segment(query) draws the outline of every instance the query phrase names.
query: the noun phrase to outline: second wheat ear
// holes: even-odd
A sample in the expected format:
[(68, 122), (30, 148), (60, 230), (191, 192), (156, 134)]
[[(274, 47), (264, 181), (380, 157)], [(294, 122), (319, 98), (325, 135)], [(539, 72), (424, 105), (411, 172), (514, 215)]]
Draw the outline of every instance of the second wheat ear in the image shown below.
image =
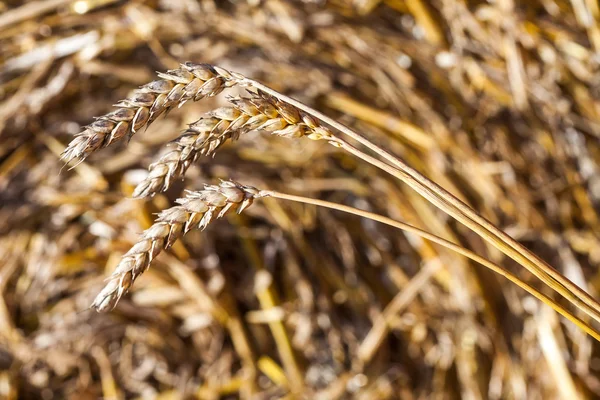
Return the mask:
[(209, 156), (214, 154), (222, 144), (229, 140), (235, 140), (243, 134), (253, 131), (262, 131), (286, 138), (298, 138), (306, 136), (312, 139), (333, 138), (329, 130), (321, 126), (316, 119), (300, 112), (294, 107), (278, 101), (273, 97), (260, 91), (241, 97), (227, 97), (232, 106), (218, 108), (208, 113), (203, 117), (191, 124), (173, 143), (173, 148), (150, 165), (147, 177), (139, 183), (134, 192), (133, 197), (146, 197), (167, 190), (175, 179), (182, 177), (193, 162), (200, 156), (204, 155)]

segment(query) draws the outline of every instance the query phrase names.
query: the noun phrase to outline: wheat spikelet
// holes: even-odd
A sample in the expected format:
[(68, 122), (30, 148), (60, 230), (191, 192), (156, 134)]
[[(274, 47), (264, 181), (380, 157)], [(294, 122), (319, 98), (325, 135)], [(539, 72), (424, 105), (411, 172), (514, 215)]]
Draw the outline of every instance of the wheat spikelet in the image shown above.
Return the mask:
[(236, 140), (240, 135), (252, 131), (266, 131), (276, 135), (291, 138), (297, 138), (305, 136), (315, 139), (320, 139), (331, 136), (330, 130), (321, 126), (317, 120), (310, 116), (304, 114), (291, 105), (279, 101), (273, 97), (259, 91), (258, 93), (250, 93), (250, 97), (232, 97), (228, 98), (232, 106), (222, 107), (211, 112), (206, 116), (191, 124), (174, 142), (175, 148), (161, 157), (149, 167), (149, 173), (146, 179), (136, 186), (133, 197), (145, 197), (168, 189), (174, 179), (183, 176), (191, 164), (201, 155), (212, 155), (226, 140)]
[(130, 137), (142, 128), (148, 126), (158, 117), (176, 106), (181, 106), (189, 100), (197, 101), (205, 97), (215, 96), (226, 88), (237, 84), (237, 75), (221, 68), (205, 64), (198, 64), (187, 62), (182, 64), (180, 68), (157, 74), (161, 78), (139, 88), (128, 98), (116, 104), (117, 109), (103, 116), (98, 118), (75, 137), (61, 155), (67, 163), (73, 160), (83, 160), (95, 151), (121, 139), (126, 136)]
[(252, 203), (254, 199), (262, 196), (257, 189), (250, 186), (245, 186), (232, 181), (223, 181), (218, 185), (206, 186), (203, 191), (189, 192), (186, 197), (176, 200), (179, 205), (162, 211), (153, 225), (143, 232), (140, 239), (123, 257), (105, 286), (90, 306), (100, 312), (112, 310), (138, 277), (147, 269), (152, 261), (162, 250), (170, 247), (173, 243), (190, 230), (197, 228), (203, 230), (211, 221), (224, 215), (235, 208), (239, 214)]

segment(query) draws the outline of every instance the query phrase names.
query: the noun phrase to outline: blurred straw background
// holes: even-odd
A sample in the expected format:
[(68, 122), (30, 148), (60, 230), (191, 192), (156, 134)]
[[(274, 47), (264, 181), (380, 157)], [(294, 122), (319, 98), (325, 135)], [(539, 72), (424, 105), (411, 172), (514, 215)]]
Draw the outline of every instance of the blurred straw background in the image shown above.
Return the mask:
[(224, 146), (213, 158), (205, 157), (166, 193), (147, 200), (130, 199), (134, 186), (145, 177), (147, 166), (186, 125), (224, 102), (222, 95), (174, 110), (126, 143), (104, 149), (69, 171), (58, 158), (74, 134), (137, 87), (184, 61), (213, 63), (261, 81), (348, 124), (456, 195), (596, 297), (600, 288), (600, 6), (596, 0), (237, 0), (116, 1), (112, 0), (0, 1), (0, 398), (13, 399), (250, 399), (600, 399), (600, 345), (521, 289), (457, 254), (381, 224), (310, 206), (265, 199), (240, 216), (229, 216), (201, 232), (193, 232), (160, 256), (114, 311), (105, 315), (86, 310), (110, 272), (160, 210), (170, 206), (183, 192), (227, 177), (260, 187), (335, 201), (402, 220), (461, 245), (501, 265), (549, 294), (531, 275), (403, 185), (374, 168), (321, 143), (250, 134)]

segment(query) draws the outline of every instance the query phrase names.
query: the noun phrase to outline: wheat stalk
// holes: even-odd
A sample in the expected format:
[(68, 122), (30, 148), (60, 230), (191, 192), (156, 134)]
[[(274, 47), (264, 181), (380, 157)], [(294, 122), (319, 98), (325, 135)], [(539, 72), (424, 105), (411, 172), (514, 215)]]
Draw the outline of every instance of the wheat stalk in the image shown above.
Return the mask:
[(254, 199), (261, 196), (258, 190), (250, 186), (244, 186), (232, 181), (223, 181), (219, 185), (207, 186), (202, 191), (190, 192), (186, 197), (176, 200), (179, 205), (162, 211), (154, 224), (143, 232), (139, 240), (122, 258), (112, 275), (108, 278), (108, 282), (92, 303), (91, 307), (101, 312), (112, 310), (141, 274), (146, 271), (152, 261), (163, 249), (167, 249), (179, 238), (192, 229), (204, 229), (212, 221), (223, 216), (228, 212), (234, 209), (239, 213), (251, 205)]
[(383, 216), (377, 214), (341, 204), (296, 195), (292, 195), (275, 191), (265, 190), (261, 190), (258, 194), (262, 197), (269, 197), (327, 208), (370, 219), (419, 236), (431, 242), (436, 243), (468, 258), (478, 263), (496, 273), (503, 276), (535, 297), (551, 307), (560, 314), (600, 342), (600, 333), (592, 326), (585, 321), (579, 318), (551, 298), (539, 291), (510, 272), (502, 267), (458, 245), (447, 240), (411, 225)]
[(315, 140), (331, 137), (331, 133), (328, 129), (321, 126), (318, 121), (310, 116), (300, 112), (294, 107), (260, 91), (256, 93), (250, 93), (249, 97), (229, 97), (228, 99), (232, 106), (219, 108), (210, 112), (206, 116), (191, 124), (174, 142), (175, 148), (164, 155), (150, 165), (148, 175), (136, 188), (133, 197), (146, 197), (168, 189), (175, 178), (183, 176), (191, 164), (201, 155), (212, 155), (226, 140), (236, 140), (240, 135), (252, 131), (266, 131), (278, 136), (290, 138), (297, 138), (305, 136)]
[(364, 146), (387, 162), (383, 162), (358, 149), (339, 137), (331, 135), (325, 138), (330, 144), (343, 149), (397, 178), (405, 183), (431, 203), (472, 230), (485, 240), (521, 265), (543, 282), (598, 322), (600, 322), (600, 303), (590, 295), (556, 270), (539, 257), (487, 220), (466, 204), (446, 190), (411, 167), (395, 156), (371, 142), (366, 138), (353, 130), (320, 112), (261, 83), (237, 74), (235, 79), (239, 85), (254, 88), (276, 98), (280, 102), (296, 108), (298, 112), (302, 112), (330, 126)]
[[(241, 107), (233, 101), (234, 107), (223, 109), (198, 125), (204, 128), (189, 132), (186, 147), (184, 139), (180, 143), (186, 151), (171, 153), (161, 161), (154, 164), (155, 169), (136, 191), (137, 196), (148, 195), (167, 188), (173, 177), (181, 175), (193, 160), (201, 153), (210, 154), (226, 140), (230, 138), (236, 138), (246, 124), (254, 117), (263, 121), (255, 127), (285, 136), (307, 136), (313, 139), (326, 139), (330, 144), (341, 148), (403, 181), (433, 204), (475, 232), (481, 237), (526, 268), (542, 281), (591, 317), (600, 322), (600, 304), (592, 297), (519, 243), (496, 227), (463, 202), (441, 187), (404, 163), (404, 162), (344, 125), (313, 109), (260, 83), (238, 74), (214, 67), (203, 67), (222, 73), (228, 86), (236, 85), (253, 88), (259, 91), (256, 100), (240, 100), (239, 103), (247, 107)], [(333, 135), (321, 122), (335, 129), (366, 147), (384, 160), (384, 162), (360, 150), (341, 138)], [(75, 151), (79, 146), (69, 147), (66, 151), (66, 159), (73, 158), (79, 153), (86, 154), (85, 150)], [(259, 99), (267, 105), (267, 109), (262, 111), (255, 105)], [(94, 143), (96, 149), (102, 146), (103, 140), (100, 144)], [(228, 129), (233, 124), (241, 129)]]
[(117, 109), (96, 119), (93, 123), (89, 125), (72, 140), (61, 155), (62, 159), (68, 163), (74, 160), (82, 161), (92, 153), (117, 141), (126, 136), (130, 137), (144, 127), (148, 126), (162, 114), (167, 112), (175, 106), (181, 106), (190, 100), (197, 101), (205, 97), (215, 96), (227, 87), (238, 84), (237, 75), (218, 67), (208, 65), (186, 62), (177, 69), (157, 74), (161, 78), (145, 85), (134, 91), (132, 95), (116, 104)]

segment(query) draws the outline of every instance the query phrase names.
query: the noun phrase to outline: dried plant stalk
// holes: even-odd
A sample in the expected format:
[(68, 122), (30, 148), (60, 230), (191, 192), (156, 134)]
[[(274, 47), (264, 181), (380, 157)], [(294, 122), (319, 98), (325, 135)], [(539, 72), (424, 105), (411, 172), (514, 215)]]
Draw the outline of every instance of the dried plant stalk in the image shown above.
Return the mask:
[(186, 61), (180, 68), (157, 74), (162, 78), (149, 83), (134, 91), (132, 95), (116, 104), (117, 109), (99, 118), (87, 127), (74, 138), (62, 154), (62, 158), (68, 163), (74, 160), (82, 161), (92, 153), (117, 141), (126, 136), (130, 137), (144, 127), (148, 126), (162, 114), (167, 112), (175, 106), (181, 106), (190, 100), (197, 101), (205, 97), (215, 96), (229, 86), (235, 85), (237, 81), (233, 80), (234, 76), (226, 70), (205, 64), (197, 64)]
[(414, 169), (395, 156), (371, 142), (360, 134), (320, 112), (296, 100), (282, 94), (256, 81), (246, 78), (240, 78), (238, 73), (236, 77), (240, 86), (252, 87), (276, 98), (278, 102), (286, 103), (334, 128), (367, 148), (386, 161), (385, 163), (361, 151), (340, 138), (331, 135), (326, 138), (329, 143), (341, 148), (388, 173), (402, 181), (434, 205), (472, 230), (485, 240), (521, 265), (543, 282), (598, 322), (600, 322), (600, 303), (595, 299), (521, 244), (505, 233), (449, 192)]
[(600, 342), (600, 333), (592, 326), (578, 317), (551, 298), (542, 293), (507, 270), (500, 266), (476, 254), (471, 251), (438, 236), (430, 233), (408, 224), (386, 217), (373, 213), (348, 206), (321, 200), (300, 196), (287, 194), (274, 191), (265, 191), (263, 190), (259, 192), (262, 197), (269, 197), (319, 206), (344, 212), (373, 220), (419, 236), (425, 239), (443, 246), (476, 262), (509, 280), (549, 306), (576, 325), (591, 336)]
[(91, 307), (100, 312), (104, 312), (112, 310), (141, 274), (146, 271), (152, 261), (162, 250), (170, 247), (174, 242), (191, 229), (204, 229), (212, 221), (223, 216), (228, 212), (235, 209), (239, 213), (251, 205), (254, 199), (261, 196), (258, 190), (250, 186), (241, 185), (232, 181), (224, 181), (220, 185), (206, 186), (204, 190), (188, 193), (187, 197), (176, 200), (179, 205), (165, 210), (160, 213), (155, 224), (143, 232), (139, 241), (125, 254), (113, 273), (108, 279), (108, 282), (95, 299)]
[(191, 164), (201, 155), (211, 155), (227, 140), (236, 140), (240, 135), (254, 130), (270, 132), (275, 135), (290, 138), (297, 138), (305, 136), (315, 140), (331, 136), (331, 132), (319, 124), (317, 120), (299, 111), (294, 107), (260, 91), (256, 93), (250, 93), (249, 97), (234, 97), (227, 98), (233, 106), (216, 109), (197, 121), (191, 124), (174, 143), (176, 147), (161, 157), (155, 162), (149, 166), (149, 173), (145, 180), (139, 183), (134, 192), (133, 197), (146, 197), (168, 189), (175, 178), (183, 176)]
[[(542, 281), (600, 323), (600, 304), (592, 297), (519, 243), (503, 232), (453, 195), (409, 166), (399, 159), (344, 125), (313, 109), (258, 82), (216, 67), (202, 67), (218, 71), (226, 77), (229, 86), (237, 85), (255, 88), (259, 93), (250, 99), (229, 99), (235, 107), (228, 107), (214, 111), (208, 119), (203, 119), (192, 125), (178, 142), (178, 148), (151, 166), (150, 176), (136, 188), (135, 195), (139, 197), (153, 194), (168, 187), (173, 177), (182, 175), (191, 162), (200, 154), (211, 154), (227, 139), (234, 139), (244, 132), (253, 129), (266, 130), (278, 135), (294, 137), (307, 136), (313, 139), (325, 139), (331, 144), (347, 151), (403, 181), (433, 204), (475, 232), (487, 241), (527, 269)], [(382, 161), (358, 149), (336, 136), (318, 121), (323, 122), (360, 143), (386, 161)], [(67, 149), (66, 154), (77, 154), (74, 150)], [(185, 85), (178, 90), (185, 92)], [(189, 78), (194, 75), (188, 71)], [(183, 66), (197, 65), (188, 63)]]

